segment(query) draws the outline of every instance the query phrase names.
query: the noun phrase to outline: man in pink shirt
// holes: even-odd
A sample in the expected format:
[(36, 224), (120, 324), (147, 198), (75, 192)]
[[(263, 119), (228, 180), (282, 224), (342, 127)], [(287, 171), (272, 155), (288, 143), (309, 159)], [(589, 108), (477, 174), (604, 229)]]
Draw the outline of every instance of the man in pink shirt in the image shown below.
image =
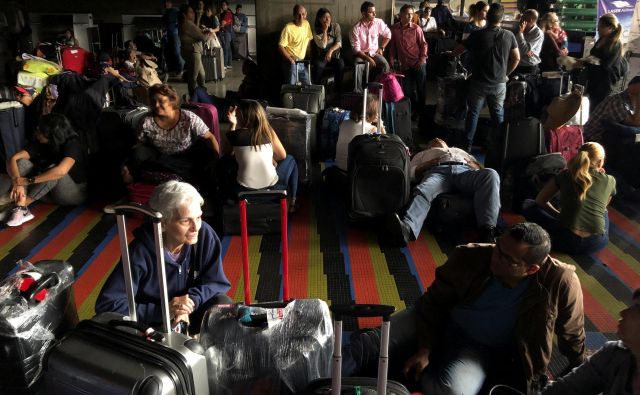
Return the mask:
[[(362, 16), (361, 20), (354, 25), (350, 33), (349, 39), (355, 56), (369, 63), (370, 67), (374, 68), (378, 72), (388, 72), (390, 68), (389, 64), (383, 55), (385, 49), (391, 39), (391, 31), (382, 19), (376, 18), (376, 13), (374, 4), (366, 0), (361, 6), (361, 10)], [(380, 37), (382, 37), (382, 42), (379, 44)], [(356, 80), (361, 76), (356, 75)], [(357, 88), (360, 86), (356, 83)]]
[(389, 57), (392, 65), (406, 77), (401, 79), (404, 94), (411, 99), (414, 114), (419, 114), (425, 103), (426, 70), (427, 52), (428, 47), (422, 29), (411, 21), (416, 11), (412, 5), (404, 4), (400, 10), (400, 21), (391, 27), (392, 37), (390, 44), (390, 48)]

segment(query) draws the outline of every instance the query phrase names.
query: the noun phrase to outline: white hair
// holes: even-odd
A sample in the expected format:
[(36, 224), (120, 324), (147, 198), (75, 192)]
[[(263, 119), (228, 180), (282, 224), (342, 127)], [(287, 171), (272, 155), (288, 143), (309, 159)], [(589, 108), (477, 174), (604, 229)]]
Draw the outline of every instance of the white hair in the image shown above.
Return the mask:
[(162, 221), (164, 223), (170, 221), (181, 206), (190, 204), (196, 201), (201, 207), (204, 203), (203, 197), (191, 184), (178, 181), (169, 181), (156, 187), (149, 201), (149, 205), (152, 209), (160, 212), (163, 216)]

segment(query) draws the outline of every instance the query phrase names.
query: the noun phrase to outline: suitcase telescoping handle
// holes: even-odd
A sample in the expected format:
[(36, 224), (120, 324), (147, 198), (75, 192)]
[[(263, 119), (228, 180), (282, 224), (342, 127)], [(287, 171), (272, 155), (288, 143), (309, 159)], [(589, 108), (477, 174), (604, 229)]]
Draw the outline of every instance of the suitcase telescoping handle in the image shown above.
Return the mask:
[(363, 110), (361, 115), (362, 121), (362, 134), (366, 134), (365, 128), (367, 108), (367, 102), (368, 90), (371, 89), (378, 90), (378, 94), (379, 106), (378, 111), (377, 132), (379, 134), (381, 134), (381, 117), (383, 102), (383, 84), (378, 82), (368, 82), (365, 86), (363, 94)]
[(165, 268), (161, 224), (162, 214), (148, 207), (138, 204), (133, 203), (105, 207), (104, 212), (116, 215), (125, 280), (125, 286), (129, 304), (129, 315), (131, 320), (137, 321), (136, 307), (131, 270), (131, 263), (128, 248), (128, 244), (126, 228), (125, 214), (130, 213), (134, 213), (141, 214), (151, 219), (153, 223), (156, 254), (157, 262), (158, 281), (160, 285), (160, 291), (161, 311), (163, 327), (163, 333), (168, 334), (171, 330), (168, 300), (167, 280)]
[(341, 378), (342, 360), (341, 350), (342, 348), (342, 320), (343, 316), (357, 317), (382, 317), (380, 353), (378, 368), (377, 395), (386, 395), (389, 357), (389, 350), (390, 318), (395, 310), (395, 306), (368, 304), (351, 304), (349, 305), (331, 305), (330, 309), (334, 315), (334, 333), (335, 335), (332, 370), (332, 394), (340, 394), (341, 390), (342, 376)]
[(296, 60), (295, 64), (296, 84), (300, 84), (298, 69), (298, 64), (306, 64), (307, 68), (307, 76), (309, 83), (311, 80), (311, 62), (308, 60)]
[(265, 201), (265, 199), (274, 199), (279, 198), (281, 210), (282, 269), (283, 279), (283, 301), (289, 301), (289, 291), (288, 272), (289, 266), (288, 257), (288, 253), (287, 194), (286, 190), (258, 190), (254, 191), (245, 191), (238, 194), (239, 199), (241, 234), (242, 253), (243, 269), (244, 295), (245, 305), (251, 304), (251, 294), (249, 264), (249, 247), (247, 219), (247, 205), (254, 201)]

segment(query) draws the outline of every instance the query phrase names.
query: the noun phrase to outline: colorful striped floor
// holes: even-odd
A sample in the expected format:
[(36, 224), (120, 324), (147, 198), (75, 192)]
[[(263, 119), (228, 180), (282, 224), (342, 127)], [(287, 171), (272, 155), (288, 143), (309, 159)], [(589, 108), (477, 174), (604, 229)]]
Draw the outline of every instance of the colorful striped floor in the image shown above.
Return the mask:
[[(342, 206), (335, 197), (322, 188), (306, 190), (300, 200), (299, 208), (290, 220), (290, 294), (297, 298), (320, 298), (333, 303), (346, 303), (350, 302), (391, 304), (401, 309), (414, 302), (433, 280), (435, 269), (444, 262), (452, 244), (425, 231), (417, 241), (402, 249), (381, 247), (375, 230), (367, 224), (349, 224)], [(97, 204), (71, 208), (42, 204), (33, 206), (35, 219), (21, 227), (0, 229), (0, 272), (4, 275), (14, 270), (16, 260), (64, 259), (72, 264), (76, 273), (75, 296), (80, 318), (93, 316), (95, 299), (106, 277), (120, 258), (114, 218), (103, 213)], [(591, 256), (555, 255), (562, 260), (575, 265), (583, 287), (589, 346), (597, 349), (604, 341), (615, 337), (619, 311), (629, 304), (632, 290), (640, 286), (640, 207), (636, 204), (614, 200), (609, 212), (611, 220), (611, 241), (603, 251)], [(281, 294), (280, 235), (251, 236), (251, 291), (254, 301), (277, 300)], [(223, 246), (225, 272), (233, 285), (230, 294), (235, 300), (242, 300), (240, 237), (224, 237)], [(505, 214), (501, 218), (509, 224), (520, 220), (517, 215)], [(362, 320), (359, 325), (373, 325), (375, 320)], [(353, 329), (356, 322), (346, 322), (346, 329)], [(134, 219), (129, 230), (140, 223)]]

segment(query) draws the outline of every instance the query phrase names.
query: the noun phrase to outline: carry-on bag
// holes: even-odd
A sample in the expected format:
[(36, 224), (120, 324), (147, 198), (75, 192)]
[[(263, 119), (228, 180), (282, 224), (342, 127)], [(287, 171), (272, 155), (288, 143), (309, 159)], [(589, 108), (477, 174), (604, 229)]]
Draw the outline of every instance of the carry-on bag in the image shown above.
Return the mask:
[(212, 47), (210, 48), (204, 48), (201, 57), (203, 65), (205, 72), (205, 82), (216, 81), (224, 79), (225, 75), (225, 71), (223, 55), (223, 51), (221, 47)]
[[(330, 371), (333, 334), (329, 310), (325, 302), (318, 299), (289, 299), (287, 220), (287, 208), (286, 191), (281, 190), (247, 191), (239, 194), (243, 270), (244, 304), (214, 306), (205, 314), (199, 338), (206, 350), (209, 383), (212, 393), (231, 394), (251, 393), (270, 394), (300, 393), (310, 382), (320, 377), (325, 377)], [(264, 203), (276, 199), (280, 201), (280, 208), (282, 239), (282, 302), (251, 304), (251, 287), (249, 269), (249, 248), (247, 206)], [(261, 271), (261, 281), (279, 282), (279, 270)]]
[(561, 153), (567, 162), (577, 154), (584, 142), (582, 126), (576, 125), (565, 125), (557, 128), (545, 130), (545, 136), (547, 152), (552, 153), (556, 152)]
[(398, 135), (408, 147), (413, 147), (413, 138), (411, 124), (411, 100), (407, 97), (405, 97), (396, 102), (392, 102), (384, 101), (383, 106), (381, 109), (381, 114), (385, 127), (386, 133)]
[(266, 111), (270, 123), (276, 133), (287, 153), (293, 156), (297, 164), (300, 183), (306, 184), (310, 182), (311, 178), (311, 150), (312, 142), (315, 138), (313, 125), (316, 121), (315, 114), (311, 114), (299, 109), (292, 109), (272, 107), (267, 107)]
[(636, 129), (636, 134), (631, 133), (631, 127), (613, 121), (605, 120), (603, 123), (606, 130), (603, 134), (603, 139), (602, 143), (606, 151), (608, 168), (614, 170), (617, 175), (634, 188), (640, 188), (640, 173), (638, 170), (640, 167), (640, 128)]
[(434, 118), (436, 125), (455, 130), (464, 130), (467, 109), (466, 96), (466, 75), (462, 74), (453, 74), (453, 75), (442, 77), (438, 77), (437, 83), (438, 95), (436, 106), (436, 110)]
[(527, 90), (527, 82), (523, 80), (512, 80), (507, 83), (506, 88), (506, 95), (504, 103), (504, 116), (505, 120), (516, 120), (525, 118), (527, 111), (527, 100), (526, 96)]
[(354, 90), (351, 92), (346, 92), (338, 97), (338, 107), (351, 112), (355, 110), (359, 113), (364, 113), (365, 110), (361, 107), (363, 103), (363, 89), (361, 80), (364, 73), (365, 85), (369, 83), (370, 66), (368, 62), (357, 61), (355, 64), (355, 75)]
[[(400, 383), (388, 380), (390, 321), (391, 315), (395, 310), (394, 306), (357, 304), (355, 305), (332, 305), (330, 309), (334, 316), (334, 327), (335, 339), (333, 353), (332, 373), (331, 378), (325, 378), (316, 380), (309, 385), (304, 393), (309, 395), (332, 394), (351, 394), (404, 395), (410, 394), (406, 387)], [(352, 317), (382, 317), (380, 352), (378, 366), (378, 379), (367, 377), (352, 377), (342, 378), (342, 320), (343, 316)]]
[(87, 52), (85, 49), (78, 47), (64, 47), (61, 52), (61, 61), (62, 65), (65, 70), (71, 70), (76, 72), (79, 74), (84, 74), (86, 66), (87, 58)]
[(16, 101), (0, 101), (0, 159), (4, 163), (16, 153), (23, 149), (26, 144), (25, 117), (25, 107), (20, 103)]
[(285, 108), (297, 108), (309, 113), (316, 114), (325, 109), (325, 89), (324, 85), (312, 85), (300, 84), (297, 65), (300, 64), (306, 64), (308, 76), (310, 79), (311, 74), (309, 61), (296, 61), (296, 84), (286, 84), (282, 85), (280, 94), (281, 94), (283, 106)]
[[(162, 239), (161, 214), (143, 206), (135, 205), (118, 205), (105, 208), (106, 213), (116, 214), (117, 219), (129, 312), (129, 317), (114, 313), (102, 313), (91, 319), (80, 322), (75, 330), (69, 333), (45, 354), (44, 379), (49, 394), (80, 395), (90, 394), (95, 395), (139, 394), (204, 395), (209, 394), (206, 364), (203, 348), (198, 341), (180, 333), (171, 330), (167, 284)], [(162, 330), (156, 330), (137, 321), (135, 293), (132, 281), (125, 217), (127, 213), (141, 214), (151, 219), (154, 227), (155, 250), (161, 304)]]
[(78, 320), (73, 293), (74, 274), (73, 267), (65, 261), (45, 260), (33, 264), (23, 263), (20, 270), (0, 283), (0, 394), (6, 395), (37, 394), (42, 388), (40, 379), (41, 375), (42, 359), (46, 350), (67, 331), (73, 329)]
[(543, 129), (540, 121), (536, 118), (528, 117), (523, 119), (505, 121), (497, 131), (494, 130), (489, 145), (485, 166), (494, 169), (502, 174), (505, 168), (511, 163), (523, 159), (527, 159), (545, 153), (545, 139)]

